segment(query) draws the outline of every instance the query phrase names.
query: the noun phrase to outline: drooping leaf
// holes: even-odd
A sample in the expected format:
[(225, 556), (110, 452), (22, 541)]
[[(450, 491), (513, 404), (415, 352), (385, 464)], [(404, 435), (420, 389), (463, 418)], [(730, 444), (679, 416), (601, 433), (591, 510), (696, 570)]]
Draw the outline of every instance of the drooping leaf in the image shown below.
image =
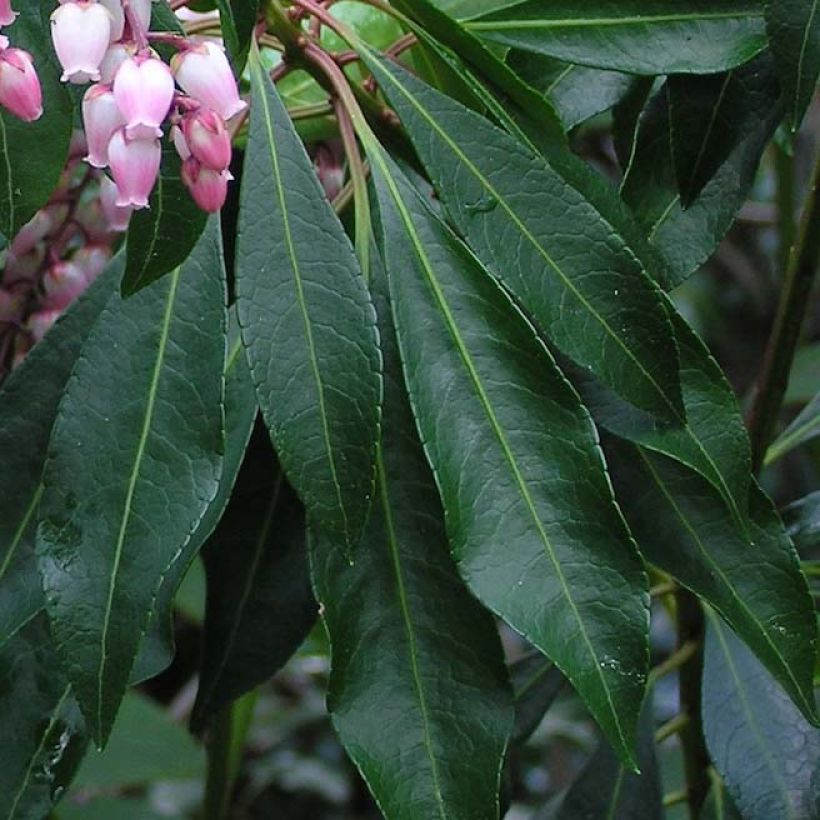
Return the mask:
[(257, 414), (257, 404), (248, 366), (243, 353), (233, 311), (231, 315), (233, 328), (228, 348), (225, 369), (225, 454), (217, 493), (195, 530), (174, 562), (166, 571), (156, 595), (150, 622), (142, 641), (139, 654), (132, 673), (132, 682), (138, 682), (155, 676), (169, 665), (174, 656), (173, 611), (175, 596), (194, 559), (221, 519), (231, 495)]
[(714, 616), (710, 614), (706, 637), (704, 663), (702, 713), (704, 733), (713, 763), (744, 820), (770, 820), (775, 817), (790, 820), (810, 820), (820, 815), (820, 731), (808, 723), (779, 686), (744, 644)]
[(305, 638), (316, 618), (317, 610), (310, 584), (306, 551), (304, 511), (287, 482), (272, 450), (266, 433), (260, 429), (252, 440), (224, 516), (206, 545), (203, 553), (207, 575), (207, 601), (199, 688), (191, 722), (195, 730), (201, 729), (209, 718), (229, 703), (268, 679), (283, 666)]
[(771, 445), (767, 451), (765, 461), (767, 466), (788, 453), (820, 435), (820, 394), (817, 394), (803, 409)]
[(570, 359), (588, 368), (626, 400), (660, 417), (680, 421), (683, 417), (674, 341), (660, 294), (626, 240), (601, 213), (561, 173), (480, 116), (425, 85), (398, 66), (384, 61), (363, 47), (363, 55), (404, 124), (454, 222), (488, 268), (514, 294), (547, 337)]
[(820, 73), (820, 2), (816, 0), (767, 0), (765, 4), (766, 25), (770, 46), (774, 55), (789, 114), (789, 122), (793, 131), (797, 130), (812, 99)]
[(637, 74), (704, 73), (723, 71), (748, 61), (766, 46), (766, 37), (761, 0), (583, 0), (528, 0), (465, 23), (467, 29), (502, 45), (532, 51), (573, 63)]
[(512, 739), (514, 743), (523, 743), (535, 730), (565, 684), (565, 678), (553, 663), (540, 653), (535, 652), (519, 659), (510, 666), (510, 677), (515, 697), (515, 726)]
[(332, 667), (328, 705), (335, 727), (387, 820), (413, 820), (421, 817), (454, 820), (493, 820), (498, 817), (499, 776), (506, 743), (512, 729), (513, 711), (499, 639), (492, 619), (463, 587), (447, 547), (440, 502), (407, 406), (383, 279), (377, 263), (374, 282), (385, 361), (385, 427), (379, 454), (377, 501), (352, 566), (344, 560), (332, 537), (310, 537), (311, 572), (332, 647)]
[(452, 550), (462, 575), (476, 596), (552, 659), (578, 690), (620, 755), (630, 763), (647, 664), (645, 579), (640, 561), (613, 498), (592, 421), (532, 328), (468, 250), (425, 204), (385, 154), (371, 147), (369, 154), (379, 201), (381, 235), (402, 359), (414, 414), (443, 498)]
[(650, 241), (663, 255), (670, 287), (679, 284), (709, 258), (732, 224), (752, 184), (762, 151), (782, 117), (782, 105), (770, 54), (764, 54), (735, 71), (736, 82), (744, 87), (749, 106), (747, 123), (754, 124), (703, 188), (695, 201), (686, 210), (681, 206), (671, 149), (668, 91), (666, 85), (654, 96), (642, 114), (637, 126), (615, 122), (618, 128), (626, 127), (633, 139), (627, 147), (628, 171), (621, 188), (623, 198), (643, 223)]
[(285, 473), (304, 502), (310, 522), (342, 533), (349, 548), (355, 545), (367, 519), (373, 490), (375, 451), (379, 428), (380, 360), (374, 313), (354, 251), (320, 186), (304, 148), (255, 50), (250, 57), (253, 96), (250, 132), (243, 177), (237, 259), (237, 284), (239, 319), (259, 402)]
[(72, 128), (73, 106), (65, 87), (59, 80), (60, 72), (53, 57), (48, 17), (54, 6), (45, 0), (30, 0), (15, 7), (19, 14), (14, 24), (4, 28), (3, 33), (15, 47), (24, 49), (32, 55), (37, 68), (42, 90), (44, 115), (34, 123), (25, 123), (4, 109), (0, 111), (0, 231), (9, 240), (47, 202), (56, 187), (68, 157)]
[(45, 615), (41, 612), (0, 648), (0, 713), (3, 717), (0, 732), (0, 816), (8, 820), (39, 820), (47, 815), (80, 764), (87, 743), (83, 720), (52, 647)]
[(785, 507), (781, 512), (789, 536), (794, 542), (801, 555), (807, 555), (813, 550), (820, 547), (820, 491), (809, 494)]
[(181, 178), (181, 162), (171, 141), (165, 141), (163, 148), (162, 166), (157, 183), (152, 192), (148, 208), (135, 211), (130, 220), (126, 246), (126, 269), (122, 284), (123, 295), (130, 295), (175, 269), (186, 260), (206, 226), (207, 214), (198, 207), (185, 187)]
[(757, 485), (751, 486), (747, 534), (742, 531), (712, 487), (692, 472), (670, 460), (628, 445), (612, 443), (607, 449), (618, 498), (644, 556), (711, 604), (729, 623), (784, 686), (805, 715), (815, 716), (812, 680), (817, 634), (812, 602), (793, 547), (769, 501)]
[(219, 223), (214, 217), (190, 258), (176, 271), (130, 298), (112, 297), (87, 340), (62, 400), (49, 447), (37, 540), (48, 614), (56, 647), (91, 732), (99, 745), (105, 743), (127, 683), (160, 581), (192, 533), (217, 491), (222, 457), (223, 372), (225, 352), (225, 286)]

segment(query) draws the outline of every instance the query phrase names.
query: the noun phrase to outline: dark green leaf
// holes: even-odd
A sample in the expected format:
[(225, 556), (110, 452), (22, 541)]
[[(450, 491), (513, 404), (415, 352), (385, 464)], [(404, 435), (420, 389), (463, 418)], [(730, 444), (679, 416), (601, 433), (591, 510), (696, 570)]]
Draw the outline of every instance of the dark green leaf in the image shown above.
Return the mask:
[(620, 754), (629, 762), (646, 673), (646, 580), (637, 553), (614, 502), (592, 421), (532, 328), (468, 250), (432, 212), (382, 151), (368, 150), (378, 195), (383, 247), (403, 363), (414, 413), (443, 498), (451, 546), (463, 577), (477, 596), (552, 659), (578, 690)]
[(48, 17), (55, 5), (45, 0), (28, 0), (15, 8), (19, 13), (17, 20), (3, 31), (14, 46), (28, 51), (34, 59), (42, 87), (44, 115), (34, 123), (24, 123), (6, 110), (0, 111), (0, 231), (9, 239), (34, 216), (35, 212), (48, 201), (57, 184), (68, 157), (72, 128), (73, 105), (64, 85), (59, 81), (60, 73), (53, 58)]
[(169, 5), (168, 0), (153, 0), (151, 28), (152, 31), (161, 31), (178, 33), (182, 33), (182, 28), (179, 20)]
[(523, 743), (536, 729), (564, 685), (565, 678), (552, 662), (539, 653), (533, 653), (519, 659), (510, 666), (510, 675), (515, 697), (515, 726), (512, 739), (514, 743)]
[(377, 259), (375, 287), (385, 361), (385, 427), (379, 456), (377, 502), (352, 566), (345, 561), (331, 539), (319, 535), (310, 539), (311, 571), (332, 646), (332, 670), (328, 703), (335, 727), (387, 819), (493, 820), (498, 817), (498, 787), (502, 759), (514, 717), (499, 638), (492, 620), (463, 587), (448, 551), (439, 499), (407, 406), (380, 265)]
[(770, 464), (800, 446), (820, 435), (820, 394), (817, 394), (788, 426), (768, 449), (765, 460), (766, 465)]
[(797, 130), (814, 94), (820, 72), (820, 2), (816, 0), (767, 0), (765, 7), (766, 24), (770, 45), (774, 55), (789, 114), (789, 119), (792, 130)]
[(181, 180), (181, 163), (173, 144), (167, 140), (163, 146), (163, 154), (161, 170), (157, 183), (151, 195), (149, 208), (136, 211), (131, 217), (126, 244), (126, 269), (122, 284), (123, 295), (132, 294), (176, 268), (187, 259), (207, 224), (207, 215), (194, 202)]
[(706, 638), (704, 663), (702, 713), (705, 738), (713, 761), (744, 820), (812, 820), (820, 815), (820, 731), (809, 724), (745, 645), (714, 616), (710, 615)]
[(57, 649), (95, 740), (103, 745), (113, 723), (162, 577), (182, 549), (216, 493), (221, 466), (223, 381), (225, 349), (225, 286), (219, 225), (215, 217), (189, 259), (175, 272), (126, 300), (113, 296), (87, 340), (62, 401), (49, 447), (37, 541), (47, 608)]
[(343, 534), (348, 549), (355, 545), (367, 519), (373, 490), (375, 451), (379, 428), (380, 358), (374, 313), (353, 249), (320, 186), (304, 148), (256, 52), (250, 58), (253, 94), (250, 132), (243, 177), (237, 260), (238, 314), (260, 405), (285, 473), (304, 502), (311, 522)]
[(618, 497), (644, 556), (713, 605), (781, 682), (805, 714), (814, 716), (812, 683), (816, 630), (812, 601), (793, 548), (769, 500), (755, 484), (751, 489), (747, 535), (740, 529), (713, 488), (694, 473), (668, 459), (631, 446), (614, 444), (607, 449)]
[(649, 240), (664, 256), (669, 285), (674, 286), (683, 281), (710, 256), (732, 224), (752, 184), (762, 151), (783, 115), (779, 88), (772, 72), (771, 55), (766, 53), (735, 72), (737, 80), (745, 89), (749, 107), (748, 122), (757, 123), (736, 146), (692, 204), (684, 210), (680, 201), (671, 150), (668, 91), (665, 85), (654, 97), (642, 115), (636, 129), (629, 128), (635, 139), (628, 149), (629, 161), (621, 191), (625, 200), (644, 224)]
[(556, 820), (597, 820), (621, 818), (632, 820), (662, 820), (664, 813), (662, 802), (661, 782), (655, 753), (654, 724), (652, 713), (652, 698), (648, 697), (641, 714), (637, 741), (638, 763), (642, 774), (637, 774), (626, 769), (607, 743), (602, 741), (563, 799)]
[(225, 514), (203, 552), (207, 575), (207, 601), (199, 689), (191, 720), (194, 730), (202, 728), (209, 718), (229, 703), (268, 679), (288, 660), (305, 638), (316, 618), (317, 610), (310, 585), (306, 552), (304, 509), (286, 482), (264, 429), (258, 429), (250, 445)]
[(454, 221), (486, 265), (513, 292), (541, 329), (567, 357), (589, 369), (631, 403), (663, 418), (683, 420), (675, 345), (660, 294), (624, 238), (591, 202), (550, 165), (486, 120), (434, 90), (395, 65), (381, 60), (372, 52), (364, 51), (365, 58), (404, 124)]
[(217, 0), (224, 41), (236, 76), (240, 78), (247, 59), (251, 38), (258, 14), (259, 0)]
[(502, 45), (536, 52), (570, 62), (637, 74), (704, 73), (723, 71), (748, 61), (766, 46), (766, 38), (761, 0), (582, 0), (529, 0), (466, 23), (468, 29)]
[(782, 511), (783, 519), (787, 527), (788, 534), (793, 540), (801, 555), (806, 555), (811, 551), (820, 547), (820, 491), (811, 493), (787, 506)]

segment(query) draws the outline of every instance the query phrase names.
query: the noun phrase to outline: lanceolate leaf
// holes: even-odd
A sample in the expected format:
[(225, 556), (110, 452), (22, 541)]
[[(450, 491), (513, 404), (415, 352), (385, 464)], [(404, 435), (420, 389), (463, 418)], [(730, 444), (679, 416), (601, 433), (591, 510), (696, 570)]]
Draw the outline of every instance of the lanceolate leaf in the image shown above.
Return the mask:
[(765, 10), (766, 24), (770, 45), (774, 55), (789, 114), (789, 120), (792, 130), (797, 130), (814, 93), (820, 73), (820, 0), (767, 0)]
[(53, 9), (53, 4), (39, 0), (28, 0), (15, 8), (19, 13), (17, 20), (3, 31), (15, 47), (25, 49), (32, 55), (37, 67), (43, 94), (44, 115), (34, 123), (24, 123), (6, 110), (0, 111), (0, 232), (9, 240), (47, 202), (57, 184), (67, 159), (72, 129), (72, 104), (65, 87), (59, 80), (60, 72), (52, 57), (48, 16)]
[(674, 341), (660, 294), (624, 238), (591, 202), (542, 159), (480, 116), (425, 85), (398, 66), (378, 59), (371, 51), (363, 54), (404, 124), (453, 220), (481, 259), (515, 296), (553, 343), (573, 361), (588, 368), (629, 402), (668, 420), (683, 420)]
[(90, 335), (62, 401), (50, 443), (38, 536), (38, 551), (49, 616), (57, 649), (92, 733), (98, 744), (104, 743), (121, 700), (160, 581), (192, 533), (217, 490), (221, 466), (223, 381), (225, 349), (225, 285), (218, 220), (213, 219), (188, 261), (169, 276), (130, 298), (112, 297)]
[(705, 738), (714, 764), (744, 820), (770, 820), (777, 817), (786, 820), (810, 820), (820, 815), (820, 780), (817, 775), (820, 758), (820, 730), (810, 725), (748, 649), (715, 616), (710, 616), (707, 630), (704, 663), (702, 713)]
[(571, 62), (636, 74), (704, 73), (721, 71), (747, 62), (767, 45), (761, 0), (582, 0), (528, 0), (464, 24), (468, 29), (501, 44), (547, 55)]
[(3, 466), (0, 472), (0, 645), (43, 605), (41, 587), (34, 557), (34, 538), (38, 505), (42, 491), (41, 478), (50, 435), (62, 393), (84, 342), (103, 307), (118, 285), (122, 270), (122, 258), (117, 256), (109, 268), (59, 320), (40, 343), (34, 347), (25, 360), (7, 379), (0, 389), (0, 450)]
[(769, 448), (766, 454), (766, 464), (770, 464), (787, 453), (820, 435), (820, 394), (817, 394), (788, 426), (773, 444)]
[(250, 133), (243, 175), (237, 261), (237, 282), (239, 317), (260, 405), (285, 473), (305, 504), (311, 522), (340, 533), (349, 549), (356, 543), (366, 521), (373, 489), (375, 448), (378, 437), (380, 392), (380, 359), (374, 313), (353, 249), (321, 188), (305, 150), (256, 52), (251, 53), (250, 64), (253, 93)]
[(241, 76), (247, 58), (252, 32), (257, 19), (259, 4), (259, 0), (217, 0), (217, 6), (219, 10), (223, 36), (230, 59), (237, 77)]
[(208, 216), (196, 205), (181, 179), (181, 164), (175, 148), (169, 140), (164, 144), (161, 171), (156, 185), (151, 195), (149, 208), (136, 211), (131, 217), (126, 247), (126, 269), (122, 284), (123, 294), (132, 294), (179, 266), (188, 256), (205, 228)]
[(397, 331), (414, 414), (444, 501), (451, 547), (462, 574), (476, 596), (551, 658), (579, 691), (619, 754), (631, 764), (635, 726), (643, 692), (647, 659), (646, 581), (638, 555), (613, 500), (592, 420), (527, 321), (456, 236), (431, 212), (386, 156), (377, 149), (369, 151), (378, 195), (383, 246)]
[(298, 648), (316, 619), (317, 610), (310, 585), (306, 552), (304, 511), (285, 480), (264, 430), (258, 430), (251, 442), (225, 515), (204, 550), (208, 589), (199, 689), (192, 716), (192, 727), (199, 728), (220, 709), (272, 676)]
[(513, 711), (499, 639), (492, 619), (463, 587), (448, 551), (439, 499), (406, 403), (381, 274), (377, 269), (378, 309), (386, 363), (385, 428), (379, 455), (377, 501), (352, 566), (346, 562), (331, 537), (310, 537), (311, 574), (332, 644), (332, 668), (328, 704), (336, 731), (365, 779), (386, 819), (493, 820), (498, 817), (499, 778), (506, 742), (512, 729)]
[(607, 449), (619, 500), (645, 557), (713, 605), (783, 685), (803, 712), (814, 719), (815, 709), (812, 685), (816, 632), (812, 602), (794, 550), (770, 502), (756, 485), (751, 488), (748, 533), (741, 531), (712, 487), (692, 472), (670, 460), (630, 446), (612, 444)]

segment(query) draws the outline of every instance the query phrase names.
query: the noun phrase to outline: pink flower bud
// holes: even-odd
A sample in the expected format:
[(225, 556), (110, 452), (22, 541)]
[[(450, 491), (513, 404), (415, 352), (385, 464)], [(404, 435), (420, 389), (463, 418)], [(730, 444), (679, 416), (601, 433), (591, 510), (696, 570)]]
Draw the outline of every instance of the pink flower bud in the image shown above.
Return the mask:
[(4, 26), (11, 25), (17, 17), (17, 13), (14, 12), (11, 7), (11, 0), (0, 0), (0, 26)]
[(232, 152), (231, 140), (223, 119), (216, 113), (208, 109), (200, 109), (186, 115), (181, 122), (181, 130), (190, 153), (204, 166), (213, 170), (220, 171), (225, 170), (230, 164)]
[(100, 70), (101, 80), (103, 83), (112, 84), (119, 68), (123, 62), (136, 53), (136, 48), (132, 44), (114, 43), (107, 50), (100, 65)]
[(126, 121), (126, 134), (129, 139), (148, 139), (162, 136), (161, 124), (170, 110), (175, 90), (173, 76), (169, 68), (160, 59), (138, 57), (125, 60), (117, 72), (113, 86), (113, 90), (116, 101)]
[(125, 119), (122, 114), (110, 86), (97, 84), (90, 87), (83, 98), (82, 109), (83, 118), (88, 146), (88, 154), (85, 160), (92, 166), (98, 168), (105, 168), (108, 164), (108, 146), (115, 131), (125, 125)]
[(38, 277), (46, 252), (44, 243), (40, 242), (29, 252), (18, 257), (10, 250), (7, 254), (4, 275), (4, 281), (8, 285), (34, 281)]
[(129, 206), (118, 206), (117, 201), (119, 194), (117, 187), (106, 175), (101, 178), (100, 199), (103, 214), (110, 230), (117, 232), (123, 232), (127, 230), (133, 208)]
[(44, 309), (30, 316), (26, 324), (26, 328), (35, 342), (40, 342), (47, 332), (59, 317), (62, 311), (57, 309)]
[(107, 9), (111, 17), (111, 21), (110, 42), (113, 43), (120, 40), (123, 36), (125, 21), (125, 17), (122, 2), (122, 0), (99, 0), (99, 3)]
[(183, 164), (181, 176), (184, 183), (195, 202), (202, 210), (211, 213), (219, 211), (224, 204), (227, 194), (227, 184), (233, 177), (227, 170), (217, 171), (205, 167), (191, 155)]
[(51, 15), (51, 30), (54, 47), (63, 70), (61, 80), (77, 84), (100, 79), (100, 64), (110, 43), (111, 16), (103, 5), (87, 0), (62, 3)]
[(30, 54), (18, 48), (8, 48), (0, 52), (0, 104), (23, 121), (30, 122), (39, 119), (43, 112), (41, 85)]
[(227, 120), (245, 109), (247, 104), (239, 98), (237, 87), (229, 64), (223, 50), (213, 42), (205, 42), (176, 53), (172, 59), (172, 67), (177, 81), (182, 88), (206, 107), (212, 109)]
[(119, 193), (114, 203), (119, 207), (130, 206), (137, 209), (148, 207), (148, 199), (158, 176), (161, 159), (161, 148), (158, 139), (142, 139), (126, 140), (124, 128), (114, 133), (109, 146), (108, 153), (111, 172)]
[(71, 261), (81, 270), (87, 284), (91, 284), (102, 272), (110, 260), (111, 252), (108, 247), (100, 245), (86, 245), (76, 251)]
[(182, 130), (177, 124), (171, 127), (170, 135), (178, 155), (183, 162), (191, 156), (191, 152)]
[(88, 286), (88, 282), (82, 269), (72, 262), (58, 262), (50, 267), (44, 276), (43, 281), (45, 296), (41, 306), (46, 309), (60, 311), (64, 310), (79, 296), (83, 293)]
[(31, 220), (20, 229), (11, 242), (10, 249), (15, 256), (19, 258), (33, 250), (39, 241), (43, 239), (54, 228), (54, 223), (48, 211), (42, 209), (37, 211)]

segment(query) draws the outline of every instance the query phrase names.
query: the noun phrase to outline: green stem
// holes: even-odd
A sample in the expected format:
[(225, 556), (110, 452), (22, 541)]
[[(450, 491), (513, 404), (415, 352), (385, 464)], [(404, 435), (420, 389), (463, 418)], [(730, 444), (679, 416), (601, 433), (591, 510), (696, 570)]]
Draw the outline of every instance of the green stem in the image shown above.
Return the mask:
[(763, 464), (768, 446), (772, 439), (788, 383), (788, 379), (799, 340), (820, 256), (820, 198), (817, 193), (820, 186), (820, 154), (818, 157), (797, 238), (785, 273), (781, 295), (773, 329), (766, 351), (749, 420), (749, 431), (752, 448), (752, 465), (755, 473), (759, 472)]
[(690, 719), (687, 714), (678, 714), (660, 727), (658, 729), (655, 734), (655, 741), (658, 745), (663, 742), (668, 738), (679, 733), (684, 727), (688, 725)]
[(779, 243), (779, 259), (782, 270), (787, 267), (791, 250), (795, 240), (797, 226), (795, 216), (796, 200), (794, 170), (794, 157), (782, 144), (774, 141), (774, 161), (777, 184), (778, 239)]

